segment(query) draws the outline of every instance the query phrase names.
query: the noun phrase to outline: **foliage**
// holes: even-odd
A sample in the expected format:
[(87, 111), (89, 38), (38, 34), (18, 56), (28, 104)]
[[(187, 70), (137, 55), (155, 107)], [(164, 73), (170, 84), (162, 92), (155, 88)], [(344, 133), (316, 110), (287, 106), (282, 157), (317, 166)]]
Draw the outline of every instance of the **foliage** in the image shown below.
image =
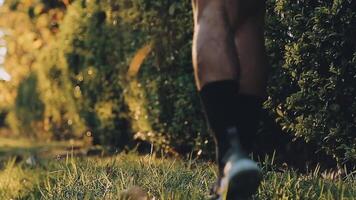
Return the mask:
[(356, 78), (356, 41), (355, 37), (356, 15), (355, 11), (356, 7), (355, 2), (339, 0), (323, 2), (319, 1), (312, 3), (305, 1), (295, 2), (280, 0), (275, 3), (270, 2), (268, 8), (267, 45), (272, 65), (272, 76), (269, 91), (270, 96), (266, 104), (266, 108), (275, 113), (276, 119), (283, 128), (297, 137), (301, 137), (308, 141), (316, 142), (325, 151), (336, 158), (340, 162), (356, 160), (356, 138), (354, 137), (356, 129)]
[(24, 124), (20, 128), (21, 128), (21, 132), (25, 133), (25, 134), (29, 132), (32, 127), (28, 126), (37, 121), (43, 119), (43, 112), (44, 106), (42, 102), (39, 98), (39, 93), (37, 89), (38, 85), (38, 80), (36, 75), (31, 73), (27, 78), (23, 80), (18, 87), (18, 94), (16, 98), (15, 105), (15, 112), (18, 120)]
[[(208, 137), (204, 120), (202, 116), (201, 109), (194, 82), (190, 55), (191, 49), (192, 22), (189, 1), (184, 1), (179, 3), (167, 1), (155, 1), (155, 3), (144, 1), (134, 1), (130, 7), (124, 8), (138, 14), (135, 17), (125, 18), (128, 27), (133, 27), (133, 32), (140, 33), (140, 35), (132, 35), (131, 41), (138, 41), (139, 44), (153, 42), (154, 46), (153, 50), (150, 56), (144, 63), (138, 77), (129, 80), (129, 89), (125, 96), (127, 104), (130, 106), (136, 101), (141, 101), (138, 107), (131, 109), (131, 117), (133, 124), (147, 120), (148, 129), (136, 129), (138, 138), (158, 141), (158, 145), (169, 146), (181, 153), (189, 153), (192, 149), (196, 152), (203, 148), (205, 149), (209, 146), (206, 142)], [(140, 113), (142, 115), (134, 115)]]
[[(47, 64), (41, 63), (41, 71), (48, 71), (44, 73), (51, 88), (54, 84), (59, 86), (52, 91), (65, 93), (67, 98), (66, 107), (72, 107), (72, 110), (64, 110), (65, 116), (70, 126), (79, 125), (84, 125), (86, 131), (82, 130), (77, 134), (82, 135), (86, 134), (94, 137), (94, 143), (110, 144), (115, 146), (122, 147), (127, 144), (127, 127), (126, 122), (118, 112), (125, 110), (125, 106), (121, 101), (121, 88), (118, 84), (117, 75), (117, 68), (113, 67), (120, 58), (117, 53), (115, 37), (113, 36), (118, 32), (113, 31), (103, 23), (106, 15), (97, 8), (95, 3), (85, 7), (78, 3), (68, 9), (61, 28), (58, 38), (59, 42), (54, 45), (53, 56), (45, 52), (44, 56), (48, 62)], [(59, 95), (55, 93), (46, 95), (54, 101), (56, 101)], [(64, 107), (61, 103), (54, 111)], [(65, 117), (61, 116), (58, 118), (62, 119)], [(77, 114), (78, 118), (73, 118)], [(49, 105), (53, 104), (47, 101)]]
[[(60, 28), (58, 39), (57, 55), (49, 55), (49, 49), (43, 54), (52, 60), (53, 67), (44, 61), (40, 63), (39, 71), (54, 71), (54, 76), (47, 79), (51, 87), (56, 84), (56, 79), (62, 77), (66, 79), (67, 73), (73, 92), (73, 99), (80, 115), (88, 129), (94, 137), (94, 143), (109, 144), (119, 147), (127, 144), (129, 139), (128, 131), (132, 130), (137, 138), (151, 142), (158, 148), (175, 154), (175, 150), (188, 152), (193, 146), (198, 152), (205, 143), (191, 139), (198, 138), (205, 129), (196, 95), (195, 89), (189, 55), (190, 49), (190, 44), (185, 42), (191, 33), (183, 32), (191, 27), (190, 21), (185, 27), (177, 26), (167, 27), (167, 21), (160, 21), (159, 13), (156, 9), (161, 4), (153, 5), (139, 1), (128, 4), (121, 2), (100, 3), (96, 2), (78, 2), (72, 4), (68, 9)], [(128, 65), (136, 51), (144, 44), (151, 41), (154, 43), (154, 48), (150, 56), (145, 63), (138, 77), (127, 78)], [(183, 25), (185, 21), (172, 13), (164, 19), (170, 18)], [(57, 99), (58, 95), (54, 94), (48, 96)], [(185, 8), (176, 6), (175, 10)], [(181, 33), (177, 39), (176, 31)], [(180, 92), (180, 99), (175, 95)], [(187, 53), (182, 54), (179, 49)], [(70, 91), (70, 87), (63, 90)], [(171, 30), (167, 35), (166, 30)], [(67, 85), (67, 80), (62, 82)], [(140, 24), (140, 20), (146, 22)], [(48, 103), (52, 107), (53, 103)]]
[[(55, 25), (63, 16), (63, 10), (59, 8), (49, 9), (42, 4), (36, 1), (17, 1), (5, 1), (6, 5), (1, 8), (1, 16), (0, 25), (4, 28), (6, 44), (8, 50), (4, 66), (13, 78), (10, 82), (2, 83), (1, 92), (5, 97), (6, 101), (2, 102), (2, 106), (9, 110), (9, 112), (6, 120), (14, 133), (23, 134), (30, 136), (38, 136), (45, 139), (52, 136), (47, 134), (40, 136), (42, 132), (48, 132), (45, 118), (46, 113), (40, 113), (46, 111), (46, 104), (44, 104), (42, 97), (42, 91), (40, 87), (42, 84), (41, 76), (35, 72), (42, 52), (46, 51), (48, 46), (54, 38), (58, 29)], [(29, 10), (34, 9), (33, 17), (29, 17)], [(35, 81), (30, 81), (33, 79), (39, 80), (39, 84)], [(24, 89), (20, 88), (21, 84)], [(28, 102), (27, 100), (34, 100)]]

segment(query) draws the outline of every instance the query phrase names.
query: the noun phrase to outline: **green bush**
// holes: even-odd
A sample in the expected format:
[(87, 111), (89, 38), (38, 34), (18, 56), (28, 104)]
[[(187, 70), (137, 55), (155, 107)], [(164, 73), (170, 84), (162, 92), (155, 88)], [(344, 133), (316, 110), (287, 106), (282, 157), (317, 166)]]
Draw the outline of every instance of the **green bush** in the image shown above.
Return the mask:
[(308, 1), (300, 1), (296, 2), (280, 0), (275, 2), (269, 2), (268, 8), (267, 43), (268, 51), (272, 66), (272, 76), (269, 88), (269, 98), (266, 103), (266, 108), (275, 114), (276, 119), (283, 129), (293, 134), (297, 137), (301, 137), (308, 141), (316, 142), (324, 151), (333, 156), (340, 162), (356, 160), (356, 139), (355, 135), (356, 129), (356, 78), (356, 41), (355, 37), (356, 31), (355, 27), (356, 23), (355, 3), (347, 0), (319, 1), (312, 3)]
[[(149, 128), (143, 134), (141, 129), (134, 130), (140, 134), (135, 135), (144, 139), (151, 139), (170, 147), (182, 153), (188, 153), (192, 150), (197, 152), (210, 146), (207, 142), (209, 137), (207, 133), (206, 126), (201, 113), (201, 108), (195, 87), (191, 58), (192, 19), (191, 18), (190, 1), (185, 1), (177, 3), (162, 0), (153, 2), (141, 1), (133, 1), (132, 5), (126, 9), (133, 10), (138, 14), (136, 18), (142, 20), (132, 20), (127, 26), (134, 28), (134, 32), (141, 32), (139, 39), (145, 42), (153, 42), (154, 46), (149, 58), (145, 61), (140, 72), (133, 82), (130, 83), (131, 87), (126, 96), (128, 105), (137, 100), (141, 99), (139, 108), (144, 109), (145, 115), (139, 115), (136, 120), (134, 115), (137, 111), (131, 112), (132, 123), (138, 122), (146, 120)], [(133, 94), (132, 89), (143, 91), (138, 94)], [(137, 35), (132, 35), (131, 41), (137, 40)], [(153, 137), (149, 134), (152, 133), (158, 134), (158, 138)]]
[(6, 123), (5, 125), (5, 121), (7, 114), (8, 114), (6, 110), (0, 110), (0, 128), (3, 127), (5, 127)]
[(18, 90), (18, 94), (17, 96), (15, 106), (16, 104), (16, 114), (19, 120), (20, 119), (25, 124), (29, 124), (33, 121), (35, 121), (39, 120), (43, 118), (43, 104), (39, 98), (39, 93), (37, 89), (38, 84), (38, 80), (35, 74), (30, 74), (28, 78), (27, 78), (19, 85)]
[[(78, 136), (83, 128), (80, 123), (80, 119), (76, 112), (71, 95), (68, 85), (68, 78), (65, 72), (58, 69), (62, 62), (57, 54), (57, 46), (54, 42), (58, 29), (51, 25), (58, 23), (63, 16), (64, 8), (47, 7), (37, 1), (7, 1), (1, 9), (9, 18), (0, 20), (2, 26), (11, 34), (5, 35), (6, 42), (8, 47), (7, 58), (4, 65), (12, 76), (12, 80), (8, 84), (7, 90), (4, 91), (8, 99), (14, 99), (6, 102), (4, 106), (10, 108), (6, 120), (13, 132), (39, 139), (64, 139)], [(34, 9), (33, 16), (28, 10)], [(12, 7), (13, 10), (9, 10), (6, 6)], [(14, 2), (17, 6), (13, 7)]]
[[(191, 30), (190, 13), (183, 12), (190, 4), (177, 4), (171, 5), (164, 1), (152, 4), (142, 1), (133, 1), (129, 4), (125, 1), (120, 2), (76, 2), (70, 7), (62, 24), (58, 43), (64, 44), (61, 48), (63, 52), (61, 56), (65, 59), (72, 85), (79, 91), (76, 100), (81, 116), (94, 135), (94, 140), (99, 143), (112, 144), (118, 146), (127, 144), (130, 137), (128, 133), (133, 132), (135, 138), (151, 142), (159, 149), (164, 149), (171, 152), (177, 151), (190, 151), (194, 146), (198, 152), (205, 143), (193, 140), (202, 136), (206, 137), (205, 128), (195, 90), (190, 58), (190, 45)], [(143, 65), (139, 75), (133, 78), (127, 78), (128, 66), (132, 58), (142, 45), (150, 42), (154, 44), (153, 50)], [(165, 13), (160, 10), (160, 6), (176, 6)], [(173, 10), (183, 14), (185, 22), (180, 15), (174, 15)], [(161, 16), (166, 13), (167, 17)]]

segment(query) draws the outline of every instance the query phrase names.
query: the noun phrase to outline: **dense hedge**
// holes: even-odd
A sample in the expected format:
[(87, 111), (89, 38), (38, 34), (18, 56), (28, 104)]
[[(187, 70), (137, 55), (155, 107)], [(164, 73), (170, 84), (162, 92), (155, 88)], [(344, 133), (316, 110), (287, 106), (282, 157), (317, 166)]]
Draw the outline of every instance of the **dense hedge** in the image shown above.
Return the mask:
[[(156, 147), (171, 153), (204, 150), (213, 146), (202, 116), (201, 110), (194, 83), (191, 64), (191, 49), (192, 25), (190, 0), (185, 0), (180, 2), (163, 0), (151, 1), (138, 0), (128, 1), (122, 0), (92, 1), (78, 0), (67, 6), (62, 3), (50, 6), (38, 2), (27, 9), (28, 16), (35, 25), (43, 16), (52, 17), (51, 12), (60, 13), (65, 9), (64, 17), (47, 26), (54, 34), (55, 39), (42, 48), (35, 59), (35, 66), (33, 70), (40, 83), (36, 90), (39, 94), (38, 110), (43, 109), (43, 113), (33, 112), (29, 113), (33, 120), (44, 124), (44, 131), (56, 138), (93, 136), (94, 143), (109, 144), (121, 147), (131, 143), (134, 138), (150, 142)], [(265, 107), (286, 132), (319, 145), (321, 149), (341, 161), (354, 161), (356, 153), (355, 128), (356, 121), (355, 84), (356, 67), (355, 38), (355, 3), (345, 0), (309, 3), (305, 1), (290, 2), (284, 0), (268, 1), (266, 32), (266, 42), (272, 70), (268, 91), (269, 97), (265, 103)], [(152, 48), (136, 76), (128, 76), (129, 65), (140, 48), (152, 44)], [(17, 98), (26, 98), (20, 89)], [(8, 115), (13, 119), (16, 113)], [(15, 11), (16, 6), (11, 4)]]
[[(183, 150), (182, 146), (190, 150), (193, 146), (198, 150), (204, 145), (199, 141), (190, 140), (198, 137), (199, 133), (204, 131), (204, 124), (200, 112), (200, 108), (197, 101), (189, 55), (190, 47), (189, 40), (191, 33), (185, 31), (190, 29), (190, 22), (189, 13), (184, 14), (189, 23), (184, 26), (174, 26), (166, 21), (159, 21), (162, 19), (169, 20), (169, 16), (158, 19), (160, 6), (167, 6), (171, 5), (164, 1), (160, 4), (153, 4), (142, 1), (124, 2), (93, 2), (77, 1), (69, 8), (62, 24), (59, 40), (63, 42), (61, 55), (65, 60), (75, 92), (74, 96), (80, 115), (94, 136), (94, 143), (102, 143), (120, 146), (126, 145), (130, 138), (129, 132), (133, 132), (136, 139), (146, 140), (154, 144), (159, 149), (175, 153), (176, 149)], [(147, 43), (153, 43), (154, 47), (137, 77), (127, 77), (128, 65), (139, 48)], [(174, 21), (185, 25), (185, 21), (180, 20), (175, 16)], [(186, 8), (181, 6), (174, 9)], [(173, 27), (168, 29), (167, 24)]]
[(340, 161), (355, 161), (356, 157), (356, 77), (356, 11), (356, 2), (344, 0), (330, 1), (316, 1), (312, 3), (308, 1), (300, 1), (296, 2), (280, 0), (274, 3), (270, 2), (268, 8), (268, 14), (267, 45), (273, 69), (269, 91), (270, 96), (265, 105), (275, 116), (278, 123), (287, 131), (306, 140), (317, 143), (322, 149)]

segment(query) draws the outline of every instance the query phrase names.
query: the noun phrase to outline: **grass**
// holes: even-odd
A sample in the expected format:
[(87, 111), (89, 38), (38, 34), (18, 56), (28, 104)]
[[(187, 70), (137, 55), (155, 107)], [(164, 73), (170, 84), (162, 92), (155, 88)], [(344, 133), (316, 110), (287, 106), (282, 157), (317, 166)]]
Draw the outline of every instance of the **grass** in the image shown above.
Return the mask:
[[(36, 166), (30, 166), (24, 161), (19, 162), (15, 159), (7, 158), (2, 164), (0, 171), (0, 199), (53, 199), (57, 200), (66, 199), (125, 199), (122, 192), (134, 186), (138, 186), (144, 189), (152, 199), (207, 199), (209, 188), (216, 178), (216, 166), (211, 163), (189, 160), (157, 158), (153, 155), (141, 156), (133, 154), (124, 154), (108, 157), (76, 157), (69, 155), (58, 159), (54, 156), (40, 158)], [(267, 162), (261, 165), (265, 167), (264, 174), (265, 178), (260, 187), (255, 199), (269, 199), (296, 200), (301, 199), (350, 200), (356, 198), (356, 180), (350, 175), (347, 179), (343, 180), (326, 175), (316, 170), (308, 174), (299, 174), (292, 170), (285, 169), (284, 171), (268, 170), (272, 167)]]

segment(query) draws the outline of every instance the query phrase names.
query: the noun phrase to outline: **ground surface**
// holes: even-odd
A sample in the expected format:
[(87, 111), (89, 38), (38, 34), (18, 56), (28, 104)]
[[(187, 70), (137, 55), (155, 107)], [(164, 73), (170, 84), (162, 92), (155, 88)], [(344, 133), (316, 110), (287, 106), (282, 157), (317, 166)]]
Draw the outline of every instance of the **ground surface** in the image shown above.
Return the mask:
[[(93, 151), (95, 156), (86, 156), (87, 149), (77, 142), (53, 143), (37, 143), (21, 139), (0, 138), (0, 199), (110, 199), (126, 199), (127, 195), (133, 196), (137, 199), (145, 199), (147, 194), (150, 199), (207, 199), (209, 188), (216, 176), (214, 164), (193, 160), (169, 159), (157, 158), (153, 155), (141, 156), (134, 153), (103, 157)], [(338, 200), (345, 199), (350, 200), (356, 198), (356, 182), (351, 173), (343, 180), (336, 178), (331, 174), (327, 174), (314, 170), (308, 174), (302, 175), (287, 169), (281, 170), (273, 170), (270, 159), (266, 159), (266, 162), (262, 164), (265, 178), (255, 198), (264, 200), (277, 199), (289, 200), (306, 199), (334, 199)]]

